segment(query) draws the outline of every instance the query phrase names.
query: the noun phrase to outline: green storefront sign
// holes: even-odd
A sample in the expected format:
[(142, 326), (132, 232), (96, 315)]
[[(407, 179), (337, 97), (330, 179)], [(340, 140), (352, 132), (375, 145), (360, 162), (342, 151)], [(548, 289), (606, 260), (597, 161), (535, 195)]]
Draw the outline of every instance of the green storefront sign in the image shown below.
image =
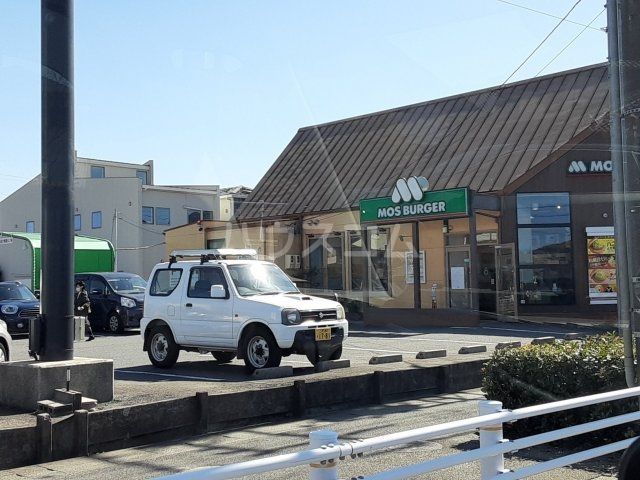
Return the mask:
[(421, 200), (415, 200), (396, 203), (389, 197), (360, 200), (360, 222), (390, 221), (416, 218), (443, 217), (458, 215), (469, 215), (469, 196), (467, 187), (452, 189), (436, 191), (428, 191), (423, 193)]

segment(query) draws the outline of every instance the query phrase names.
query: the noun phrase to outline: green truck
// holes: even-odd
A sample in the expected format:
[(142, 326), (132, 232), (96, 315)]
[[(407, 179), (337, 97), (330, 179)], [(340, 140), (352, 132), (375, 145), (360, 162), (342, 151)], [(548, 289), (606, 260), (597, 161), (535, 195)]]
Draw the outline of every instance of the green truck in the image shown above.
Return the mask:
[[(0, 281), (19, 281), (36, 292), (40, 290), (41, 258), (41, 233), (5, 232), (0, 232)], [(75, 235), (74, 239), (75, 255), (75, 273), (90, 272), (110, 272), (114, 270), (115, 251), (112, 244), (108, 240), (84, 236)]]

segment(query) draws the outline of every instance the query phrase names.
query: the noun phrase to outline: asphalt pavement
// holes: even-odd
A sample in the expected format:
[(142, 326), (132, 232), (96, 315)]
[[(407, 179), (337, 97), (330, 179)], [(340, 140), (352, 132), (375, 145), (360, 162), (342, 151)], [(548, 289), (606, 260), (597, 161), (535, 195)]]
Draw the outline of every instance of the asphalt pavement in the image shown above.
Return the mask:
[[(107, 404), (100, 404), (99, 408), (132, 405), (152, 401), (190, 396), (199, 391), (207, 391), (212, 394), (251, 389), (259, 389), (291, 384), (294, 379), (312, 380), (367, 373), (377, 370), (389, 370), (403, 368), (414, 368), (488, 357), (500, 342), (521, 341), (524, 345), (536, 337), (551, 336), (561, 339), (568, 333), (594, 334), (599, 330), (577, 326), (516, 323), (486, 322), (476, 327), (461, 327), (410, 329), (398, 327), (366, 327), (362, 324), (352, 324), (349, 337), (344, 344), (343, 358), (350, 360), (351, 368), (319, 373), (315, 373), (311, 365), (304, 356), (295, 355), (284, 358), (282, 364), (294, 366), (294, 377), (268, 380), (256, 380), (245, 373), (243, 362), (238, 360), (222, 365), (215, 361), (211, 355), (186, 352), (181, 352), (178, 362), (172, 369), (159, 369), (151, 365), (146, 353), (142, 351), (140, 332), (132, 331), (119, 335), (98, 334), (95, 341), (76, 343), (76, 356), (113, 359), (115, 371), (115, 401)], [(368, 365), (371, 356), (401, 354), (404, 362), (382, 365)], [(26, 338), (14, 341), (12, 360), (28, 360)], [(416, 354), (420, 351), (441, 349), (447, 350), (447, 357), (442, 359), (416, 360)], [(487, 346), (487, 353), (461, 355), (457, 353), (461, 346), (482, 345)], [(0, 427), (5, 423), (0, 411)]]
[[(115, 478), (154, 478), (196, 468), (220, 465), (298, 451), (308, 446), (308, 431), (331, 428), (339, 433), (342, 440), (366, 438), (460, 419), (477, 415), (477, 401), (484, 398), (479, 390), (468, 391), (352, 409), (316, 412), (313, 418), (275, 423), (265, 423), (239, 429), (223, 431), (183, 440), (99, 454), (90, 457), (72, 459), (0, 472), (0, 479), (15, 480), (27, 478), (36, 479), (105, 480)], [(340, 478), (351, 478), (476, 448), (478, 444), (477, 434), (471, 433), (391, 448), (356, 459), (349, 458), (339, 463)], [(605, 458), (550, 472), (534, 477), (541, 480), (601, 480), (615, 478), (615, 467), (620, 455), (612, 455)], [(514, 469), (569, 453), (556, 447), (538, 447), (518, 452), (506, 458), (505, 467)], [(413, 478), (428, 479), (468, 480), (479, 477), (479, 464), (473, 463)], [(275, 472), (262, 474), (244, 478), (264, 480), (308, 478), (308, 467), (297, 467)]]

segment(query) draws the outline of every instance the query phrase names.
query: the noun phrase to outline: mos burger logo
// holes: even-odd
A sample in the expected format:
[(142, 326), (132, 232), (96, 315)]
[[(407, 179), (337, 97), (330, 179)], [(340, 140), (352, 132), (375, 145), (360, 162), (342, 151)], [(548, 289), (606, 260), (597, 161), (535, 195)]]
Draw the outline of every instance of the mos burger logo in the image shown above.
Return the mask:
[(424, 177), (411, 176), (407, 179), (401, 178), (397, 180), (391, 195), (391, 199), (396, 205), (402, 202), (421, 201), (424, 193), (429, 189), (429, 181)]
[(568, 174), (593, 174), (612, 173), (612, 164), (611, 160), (595, 160), (590, 162), (580, 161), (571, 161), (568, 167)]

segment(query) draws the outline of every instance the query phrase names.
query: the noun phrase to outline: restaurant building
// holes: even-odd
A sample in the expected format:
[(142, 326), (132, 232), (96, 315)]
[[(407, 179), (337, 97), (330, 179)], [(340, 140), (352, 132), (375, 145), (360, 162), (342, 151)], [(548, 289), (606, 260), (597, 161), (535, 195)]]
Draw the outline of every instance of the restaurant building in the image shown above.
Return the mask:
[(336, 294), (343, 299), (352, 316), (363, 316), (368, 323), (389, 322), (419, 325), (469, 325), (484, 317), (550, 318), (612, 322), (616, 319), (616, 291), (608, 108), (608, 74), (606, 65), (600, 64), (440, 99), (300, 129), (243, 204), (234, 221), (224, 225), (203, 226), (196, 235), (167, 232), (167, 248), (218, 246), (257, 248), (262, 255), (275, 261), (309, 293)]

